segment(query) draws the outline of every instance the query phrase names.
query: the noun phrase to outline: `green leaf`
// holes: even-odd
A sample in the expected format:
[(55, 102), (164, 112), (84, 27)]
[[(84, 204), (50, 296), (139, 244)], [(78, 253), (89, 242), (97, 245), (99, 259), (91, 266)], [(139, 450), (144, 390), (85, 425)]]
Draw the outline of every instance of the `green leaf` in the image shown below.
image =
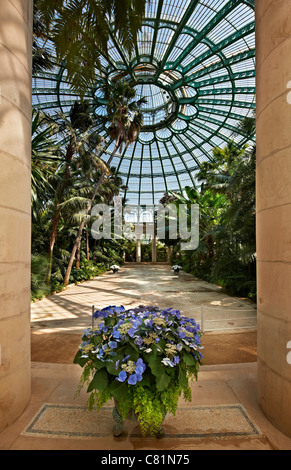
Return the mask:
[(126, 398), (128, 394), (128, 387), (127, 383), (123, 383), (116, 380), (110, 384), (110, 390), (114, 398), (119, 402), (125, 399), (127, 399)]
[(127, 349), (126, 347), (125, 353), (125, 357), (129, 355), (130, 356), (130, 360), (134, 361), (135, 363), (139, 357), (139, 350), (138, 352), (135, 348), (129, 347)]
[(115, 356), (113, 362), (109, 362), (106, 364), (106, 368), (109, 374), (116, 376), (118, 376), (119, 372), (116, 367), (116, 363), (119, 359), (120, 362), (122, 360), (122, 356)]
[(179, 367), (179, 374), (178, 378), (179, 382), (183, 388), (188, 386), (188, 380), (186, 370), (181, 367)]
[(73, 361), (74, 364), (78, 364), (82, 367), (84, 367), (84, 365), (88, 362), (89, 358), (83, 358), (81, 357), (83, 353), (79, 350), (75, 356), (74, 360)]
[(186, 352), (183, 352), (183, 359), (184, 363), (188, 366), (196, 366), (196, 361), (194, 357), (190, 354)]
[(165, 390), (169, 385), (171, 379), (170, 379), (169, 375), (165, 372), (164, 373), (156, 377), (157, 390), (161, 392)]
[(104, 361), (102, 361), (97, 358), (94, 361), (94, 365), (97, 370), (100, 370), (104, 368), (105, 366), (106, 368), (106, 363), (105, 365)]
[(103, 369), (97, 371), (94, 376), (87, 390), (88, 393), (95, 389), (102, 391), (108, 386), (108, 376), (106, 371), (103, 367)]
[(151, 377), (148, 375), (143, 375), (143, 378), (142, 381), (138, 384), (143, 387), (149, 387), (150, 389), (151, 385)]
[(148, 363), (152, 373), (154, 375), (157, 377), (164, 373), (165, 369), (165, 366), (161, 363), (161, 359), (158, 355), (157, 357), (151, 357)]
[(92, 343), (93, 341), (94, 346), (96, 346), (102, 343), (103, 339), (101, 335), (97, 335), (92, 338)]

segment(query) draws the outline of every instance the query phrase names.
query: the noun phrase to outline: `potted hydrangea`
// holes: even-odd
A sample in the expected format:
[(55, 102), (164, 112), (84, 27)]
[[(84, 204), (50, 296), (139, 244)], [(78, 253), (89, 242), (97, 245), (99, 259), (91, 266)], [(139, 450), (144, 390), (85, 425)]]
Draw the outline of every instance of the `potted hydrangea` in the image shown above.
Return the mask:
[(117, 273), (119, 271), (120, 267), (117, 265), (113, 265), (109, 268), (114, 272), (112, 273)]
[(114, 436), (121, 435), (124, 418), (137, 418), (143, 437), (148, 433), (152, 436), (161, 437), (163, 420), (168, 412), (175, 415), (179, 398), (182, 394), (185, 400), (191, 401), (191, 390), (189, 381), (197, 377), (202, 358), (201, 331), (195, 320), (184, 316), (177, 310), (143, 306), (127, 310), (123, 307), (109, 306), (93, 313), (93, 326), (85, 331), (74, 361), (83, 368), (78, 392), (86, 385), (89, 396), (87, 404), (91, 411), (96, 407), (98, 411), (109, 400), (114, 400), (115, 404), (113, 414), (116, 424), (114, 431)]
[(174, 265), (172, 268), (174, 272), (174, 274), (179, 274), (179, 273), (182, 268), (182, 267), (178, 265)]

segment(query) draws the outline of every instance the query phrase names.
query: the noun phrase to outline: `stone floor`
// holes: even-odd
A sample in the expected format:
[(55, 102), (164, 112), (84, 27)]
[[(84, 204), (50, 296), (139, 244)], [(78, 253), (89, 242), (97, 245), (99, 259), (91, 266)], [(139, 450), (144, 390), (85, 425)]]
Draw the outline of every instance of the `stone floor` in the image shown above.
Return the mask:
[(161, 307), (173, 307), (180, 310), (182, 314), (193, 318), (203, 326), (205, 331), (222, 331), (226, 332), (235, 331), (252, 330), (256, 328), (256, 307), (250, 300), (233, 298), (224, 294), (219, 287), (194, 278), (192, 275), (182, 272), (178, 276), (173, 273), (168, 264), (140, 264), (125, 264), (118, 274), (108, 273), (88, 282), (72, 286), (67, 290), (47, 298), (32, 305), (32, 330), (74, 333), (81, 333), (90, 323), (90, 318), (93, 304), (97, 309), (109, 305), (123, 305), (127, 308), (140, 305), (157, 305)]
[[(128, 455), (133, 455), (133, 451), (156, 451), (167, 450), (188, 452), (198, 450), (291, 450), (291, 440), (275, 428), (265, 417), (258, 406), (256, 394), (257, 365), (253, 358), (249, 361), (234, 363), (221, 363), (217, 351), (217, 361), (201, 367), (198, 381), (192, 384), (192, 403), (181, 401), (176, 417), (167, 416), (164, 425), (165, 436), (161, 439), (142, 438), (136, 425), (127, 421), (122, 437), (113, 438), (112, 402), (99, 412), (89, 413), (85, 407), (87, 396), (84, 390), (77, 398), (75, 394), (81, 373), (80, 367), (68, 361), (60, 362), (55, 361), (59, 343), (52, 342), (47, 362), (37, 360), (37, 349), (31, 365), (32, 383), (32, 394), (31, 401), (20, 417), (0, 434), (0, 450), (98, 450), (105, 455), (107, 451), (128, 451)], [(125, 265), (119, 274), (108, 273), (91, 281), (70, 287), (65, 291), (33, 304), (31, 330), (41, 343), (41, 338), (60, 338), (76, 337), (91, 323), (91, 306), (102, 307), (109, 304), (131, 306), (142, 304), (178, 307), (182, 313), (201, 321), (201, 306), (210, 308), (204, 312), (205, 338), (209, 346), (220, 337), (223, 342), (235, 335), (242, 343), (244, 335), (255, 334), (255, 326), (248, 321), (255, 318), (255, 305), (243, 299), (234, 299), (226, 295), (217, 287), (200, 281), (185, 273), (175, 276), (168, 265)]]

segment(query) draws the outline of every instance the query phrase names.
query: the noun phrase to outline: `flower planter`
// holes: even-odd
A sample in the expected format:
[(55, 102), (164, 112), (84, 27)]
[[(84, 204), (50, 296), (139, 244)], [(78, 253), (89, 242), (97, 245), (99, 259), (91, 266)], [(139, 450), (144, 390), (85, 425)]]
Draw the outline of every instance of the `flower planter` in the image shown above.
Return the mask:
[(112, 273), (117, 273), (119, 271), (120, 267), (118, 265), (114, 265), (109, 268), (114, 272)]
[[(116, 437), (120, 437), (123, 432), (124, 428), (124, 423), (125, 419), (139, 423), (139, 415), (134, 409), (130, 409), (126, 417), (123, 417), (119, 404), (116, 400), (114, 400), (115, 408), (114, 406), (113, 413), (113, 418), (115, 422), (115, 425), (113, 429), (113, 436)], [(160, 438), (164, 437), (164, 430), (162, 425), (157, 429), (153, 432), (155, 438)], [(163, 415), (163, 422), (166, 416), (166, 412), (164, 412)]]
[(182, 271), (182, 267), (177, 265), (174, 265), (172, 268), (174, 272), (174, 274), (178, 275), (180, 271), (181, 269)]
[(167, 413), (175, 415), (179, 398), (182, 394), (185, 400), (191, 401), (190, 380), (198, 378), (198, 372), (202, 357), (200, 350), (202, 349), (200, 328), (193, 319), (184, 316), (177, 310), (143, 306), (127, 310), (122, 307), (110, 306), (93, 313), (94, 326), (84, 331), (83, 337), (74, 361), (83, 368), (79, 390), (87, 383), (88, 403), (89, 409), (99, 411), (106, 402), (113, 399), (116, 403), (112, 414), (115, 421), (114, 435), (118, 436), (122, 433), (124, 419), (137, 420), (143, 436), (149, 434), (155, 437), (162, 437), (163, 433), (162, 425)]

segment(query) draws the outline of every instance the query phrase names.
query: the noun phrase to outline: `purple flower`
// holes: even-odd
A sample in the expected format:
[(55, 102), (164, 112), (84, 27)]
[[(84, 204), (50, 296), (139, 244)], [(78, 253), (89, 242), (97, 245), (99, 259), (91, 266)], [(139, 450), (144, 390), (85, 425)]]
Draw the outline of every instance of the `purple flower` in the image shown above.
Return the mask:
[(117, 314), (118, 313), (124, 312), (125, 310), (124, 306), (116, 307), (115, 305), (114, 310)]
[(99, 317), (100, 315), (99, 316), (100, 310), (96, 310), (93, 315), (93, 319), (94, 317), (95, 319)]
[(113, 338), (118, 339), (120, 338), (120, 332), (116, 329), (114, 329), (112, 333)]
[(136, 385), (137, 381), (137, 374), (134, 374), (130, 375), (128, 380), (128, 384), (132, 385)]
[(152, 318), (145, 320), (145, 324), (147, 327), (148, 328), (152, 328), (153, 326), (153, 318)]
[(135, 374), (137, 378), (137, 381), (142, 381), (143, 377), (142, 378), (142, 374), (136, 372), (136, 374)]
[(146, 367), (146, 366), (141, 358), (139, 358), (136, 363), (136, 367), (135, 371), (142, 374), (145, 371)]
[(101, 310), (99, 313), (99, 317), (100, 315), (103, 319), (104, 318), (108, 317), (109, 313), (107, 310)]
[(128, 331), (128, 335), (131, 337), (133, 337), (136, 332), (136, 329), (134, 328), (130, 328)]
[(143, 342), (142, 338), (139, 336), (135, 339), (134, 343), (138, 346), (140, 346), (138, 347), (142, 346)]
[(112, 349), (118, 348), (116, 347), (118, 346), (116, 341), (110, 341), (109, 343), (109, 347)]
[(117, 379), (118, 380), (121, 382), (124, 382), (126, 380), (127, 376), (126, 372), (124, 370), (120, 372)]

